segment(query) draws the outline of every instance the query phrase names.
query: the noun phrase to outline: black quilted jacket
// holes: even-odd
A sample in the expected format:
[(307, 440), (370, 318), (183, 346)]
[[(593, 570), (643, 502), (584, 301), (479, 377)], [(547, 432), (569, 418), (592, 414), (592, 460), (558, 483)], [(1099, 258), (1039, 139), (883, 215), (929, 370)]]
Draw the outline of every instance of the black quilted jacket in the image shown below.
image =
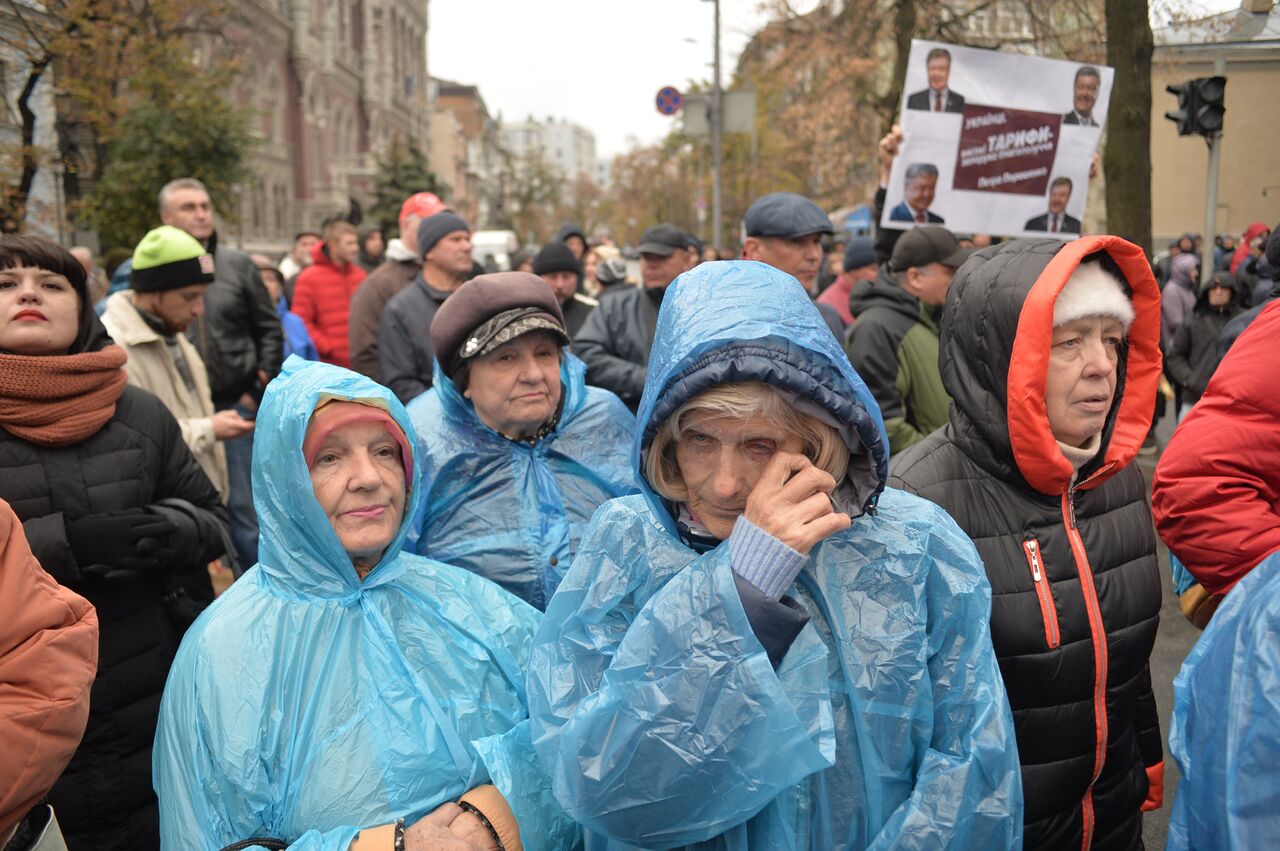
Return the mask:
[[(1158, 291), (1139, 249), (1113, 237), (1087, 237), (1065, 246), (1053, 240), (1021, 240), (982, 251), (960, 269), (948, 297), (940, 336), (942, 381), (953, 400), (949, 425), (892, 459), (890, 483), (941, 505), (974, 540), (993, 588), (991, 632), (1014, 716), (1025, 798), (1026, 849), (1141, 848), (1141, 807), (1149, 792), (1149, 772), (1161, 776), (1162, 746), (1148, 667), (1162, 598), (1146, 484), (1132, 460), (1149, 426), (1160, 366)], [(1119, 383), (1099, 454), (1076, 474), (1050, 433), (1043, 400), (1054, 299), (1081, 258), (1105, 248), (1134, 291), (1136, 319), (1121, 357)]]
[[(46, 571), (95, 605), (100, 623), (99, 671), (92, 687), (89, 721), (81, 744), (50, 796), (70, 849), (153, 849), (159, 846), (157, 802), (151, 784), (151, 750), (163, 687), (184, 626), (174, 599), (179, 589), (190, 599), (181, 608), (190, 615), (212, 597), (206, 565), (224, 551), (226, 514), (216, 491), (184, 443), (176, 420), (155, 395), (126, 385), (111, 421), (79, 445), (62, 448), (39, 447), (0, 428), (0, 499), (8, 501), (22, 521), (32, 549)], [(147, 506), (176, 524), (178, 558), (162, 576), (137, 574), (101, 579), (84, 575), (68, 544), (64, 522), (92, 514)]]

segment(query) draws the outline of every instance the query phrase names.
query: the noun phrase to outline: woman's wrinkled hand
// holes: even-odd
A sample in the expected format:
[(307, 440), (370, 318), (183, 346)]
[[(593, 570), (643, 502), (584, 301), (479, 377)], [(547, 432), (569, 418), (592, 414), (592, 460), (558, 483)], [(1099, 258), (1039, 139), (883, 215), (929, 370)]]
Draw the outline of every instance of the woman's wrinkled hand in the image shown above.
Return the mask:
[(450, 802), (442, 805), (406, 829), (404, 833), (406, 851), (497, 851), (498, 846), (490, 832), (473, 814)]
[(479, 851), (498, 851), (499, 845), (490, 829), (475, 813), (466, 809), (451, 822), (449, 828), (455, 835), (471, 843), (471, 846)]
[(744, 516), (751, 522), (802, 555), (807, 555), (815, 544), (831, 535), (850, 527), (851, 519), (848, 515), (834, 510), (830, 497), (836, 486), (835, 478), (800, 454), (779, 452), (772, 457), (747, 500)]

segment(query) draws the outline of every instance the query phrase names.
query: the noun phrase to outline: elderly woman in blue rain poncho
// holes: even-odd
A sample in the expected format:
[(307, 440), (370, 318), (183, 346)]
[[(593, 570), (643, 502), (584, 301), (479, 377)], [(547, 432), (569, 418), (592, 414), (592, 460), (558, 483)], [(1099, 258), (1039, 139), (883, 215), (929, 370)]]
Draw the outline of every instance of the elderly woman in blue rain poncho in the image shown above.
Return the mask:
[(875, 403), (796, 280), (759, 262), (707, 263), (677, 279), (662, 306), (631, 455), (649, 488), (643, 495), (612, 500), (597, 512), (538, 632), (527, 677), (534, 743), (562, 806), (587, 832), (587, 848), (844, 849), (1000, 849), (1021, 847), (1021, 791), (1012, 721), (989, 637), (990, 591), (974, 547), (943, 511), (916, 497), (885, 488), (888, 445)]
[(627, 457), (635, 418), (611, 392), (584, 385), (585, 364), (561, 348), (569, 343), (558, 299), (544, 280), (526, 272), (481, 275), (465, 284), (440, 307), (431, 324), (431, 341), (436, 354), (434, 386), (408, 406), (420, 443), (425, 491), (415, 548), (420, 554), (468, 569), (498, 583), (541, 611), (569, 566), (588, 521), (599, 505), (612, 498), (639, 492), (639, 480)]
[(400, 552), (420, 490), (409, 417), (390, 391), (348, 370), (293, 358), (269, 386), (258, 417), (253, 476), (261, 532), (260, 561), (215, 602), (188, 632), (166, 685), (153, 761), (165, 849), (216, 849), (251, 838), (275, 837), (294, 851), (363, 851), (484, 849), (567, 848), (576, 844), (576, 829), (559, 810), (530, 750), (522, 671), (540, 614), (474, 573)]

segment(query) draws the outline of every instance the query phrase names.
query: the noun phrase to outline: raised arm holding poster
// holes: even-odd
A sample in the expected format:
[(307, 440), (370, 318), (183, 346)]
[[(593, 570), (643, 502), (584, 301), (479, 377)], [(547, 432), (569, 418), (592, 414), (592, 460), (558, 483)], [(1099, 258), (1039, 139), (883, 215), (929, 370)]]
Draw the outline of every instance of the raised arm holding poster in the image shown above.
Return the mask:
[(1105, 121), (1113, 79), (1111, 67), (912, 40), (900, 120), (904, 136), (887, 189), (882, 227), (904, 229), (926, 224), (942, 224), (953, 231), (1005, 235), (1049, 235), (1069, 239), (1081, 233), (1089, 169)]

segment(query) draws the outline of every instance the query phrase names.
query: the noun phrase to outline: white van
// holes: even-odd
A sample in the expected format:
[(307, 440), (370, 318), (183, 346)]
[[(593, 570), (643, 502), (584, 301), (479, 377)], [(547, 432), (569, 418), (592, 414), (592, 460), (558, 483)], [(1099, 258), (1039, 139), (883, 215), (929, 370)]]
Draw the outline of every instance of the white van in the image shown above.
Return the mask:
[(486, 265), (486, 256), (491, 255), (499, 271), (509, 271), (511, 267), (511, 254), (518, 250), (519, 244), (516, 232), (509, 230), (473, 231), (471, 238), (473, 260), (482, 266)]

